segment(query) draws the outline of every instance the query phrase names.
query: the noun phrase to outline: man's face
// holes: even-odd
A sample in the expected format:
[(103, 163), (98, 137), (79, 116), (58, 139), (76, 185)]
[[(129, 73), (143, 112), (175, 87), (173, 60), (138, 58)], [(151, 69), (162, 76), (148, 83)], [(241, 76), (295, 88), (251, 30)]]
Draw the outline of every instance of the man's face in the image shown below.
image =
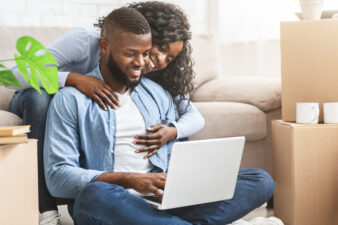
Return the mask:
[[(113, 78), (124, 86), (128, 88), (133, 88), (139, 84), (140, 80), (141, 79), (135, 80), (130, 80), (126, 74), (121, 70), (113, 58), (111, 53), (110, 52), (108, 59), (107, 66), (109, 70), (111, 75)], [(142, 77), (142, 74), (141, 75)]]
[(149, 52), (151, 48), (151, 33), (138, 35), (122, 31), (117, 32), (113, 30), (112, 34), (107, 37), (106, 38), (108, 44), (107, 53), (103, 52), (107, 58), (102, 62), (106, 63), (109, 70), (112, 76), (119, 82), (125, 86), (130, 87), (136, 86), (139, 82), (141, 78), (145, 64), (149, 62)]

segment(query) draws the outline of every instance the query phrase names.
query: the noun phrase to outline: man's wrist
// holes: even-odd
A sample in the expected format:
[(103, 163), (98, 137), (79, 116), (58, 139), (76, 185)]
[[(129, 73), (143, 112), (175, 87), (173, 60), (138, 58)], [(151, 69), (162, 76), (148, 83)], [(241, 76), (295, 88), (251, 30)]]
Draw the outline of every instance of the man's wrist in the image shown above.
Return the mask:
[(124, 172), (107, 172), (109, 173), (104, 173), (97, 177), (94, 181), (95, 182), (104, 182), (112, 184), (115, 184), (123, 187), (126, 189), (131, 188), (132, 184), (133, 184), (132, 179), (132, 173)]

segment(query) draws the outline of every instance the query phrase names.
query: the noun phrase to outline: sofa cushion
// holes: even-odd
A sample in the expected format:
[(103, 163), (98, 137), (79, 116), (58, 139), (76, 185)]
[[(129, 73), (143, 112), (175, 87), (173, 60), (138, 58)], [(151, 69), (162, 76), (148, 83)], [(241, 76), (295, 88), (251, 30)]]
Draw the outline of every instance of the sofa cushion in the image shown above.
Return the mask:
[(281, 107), (281, 83), (280, 79), (263, 77), (230, 76), (228, 77), (224, 77), (212, 80), (204, 84), (195, 91), (192, 97), (192, 100), (198, 102), (235, 102), (251, 104), (255, 106), (265, 112)]
[(204, 83), (210, 80), (215, 79), (219, 76), (220, 70), (220, 61), (218, 51), (217, 43), (214, 37), (210, 35), (197, 35), (192, 38), (191, 44), (193, 49), (192, 53), (192, 57), (194, 61), (194, 70), (196, 75), (194, 81), (195, 88), (197, 88)]
[(14, 94), (15, 90), (7, 88), (6, 87), (0, 86), (0, 110), (8, 110), (9, 104)]
[(18, 125), (22, 125), (22, 119), (16, 115), (7, 111), (1, 110), (0, 111), (0, 126)]
[(194, 102), (194, 104), (202, 114), (205, 120), (205, 126), (203, 130), (196, 134), (191, 137), (191, 139), (199, 139), (218, 138), (238, 136), (245, 136), (247, 141), (259, 140), (265, 138), (267, 134), (267, 128), (266, 115), (260, 110), (256, 107), (252, 105), (242, 103), (220, 102)]

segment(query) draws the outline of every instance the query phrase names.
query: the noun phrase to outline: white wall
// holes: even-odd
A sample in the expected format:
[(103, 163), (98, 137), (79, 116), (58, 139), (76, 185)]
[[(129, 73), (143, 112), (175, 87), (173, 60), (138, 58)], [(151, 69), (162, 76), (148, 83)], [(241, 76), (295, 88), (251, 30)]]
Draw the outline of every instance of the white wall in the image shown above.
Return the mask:
[(281, 78), (281, 64), (280, 39), (271, 39), (273, 40), (260, 41), (236, 42), (220, 43), (220, 53), (222, 68), (222, 75), (227, 76), (231, 75), (234, 76), (257, 76)]
[[(133, 1), (131, 0), (0, 0), (0, 26), (48, 26), (65, 27), (91, 26), (96, 22), (98, 17), (107, 15), (111, 11), (116, 8), (123, 6), (131, 2), (139, 2), (140, 0)], [(187, 14), (192, 26), (192, 30), (194, 34), (208, 33), (208, 11), (207, 4), (208, 0), (168, 0), (164, 2), (170, 2), (179, 5)]]
[[(300, 10), (296, 0), (258, 0), (254, 1), (250, 0), (161, 0), (172, 3), (180, 6), (186, 13), (192, 26), (192, 31), (194, 35), (201, 34), (214, 34), (218, 39), (223, 73), (221, 75), (239, 75), (280, 77), (279, 20), (283, 20), (289, 18), (296, 20), (293, 13)], [(47, 26), (66, 27), (91, 26), (96, 22), (98, 17), (107, 15), (112, 10), (119, 7), (124, 6), (128, 3), (142, 1), (139, 0), (29, 0), (0, 0), (0, 26)], [(338, 0), (325, 0), (324, 9), (338, 9)], [(286, 4), (295, 4), (297, 9)]]

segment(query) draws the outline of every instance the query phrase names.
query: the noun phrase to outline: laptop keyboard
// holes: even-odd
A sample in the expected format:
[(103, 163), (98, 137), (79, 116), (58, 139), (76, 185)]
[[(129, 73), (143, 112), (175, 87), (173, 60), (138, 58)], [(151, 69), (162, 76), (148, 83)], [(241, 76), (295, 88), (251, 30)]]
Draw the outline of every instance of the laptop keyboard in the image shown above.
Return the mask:
[(161, 198), (160, 200), (157, 196), (153, 195), (146, 195), (141, 197), (147, 200), (161, 204)]

